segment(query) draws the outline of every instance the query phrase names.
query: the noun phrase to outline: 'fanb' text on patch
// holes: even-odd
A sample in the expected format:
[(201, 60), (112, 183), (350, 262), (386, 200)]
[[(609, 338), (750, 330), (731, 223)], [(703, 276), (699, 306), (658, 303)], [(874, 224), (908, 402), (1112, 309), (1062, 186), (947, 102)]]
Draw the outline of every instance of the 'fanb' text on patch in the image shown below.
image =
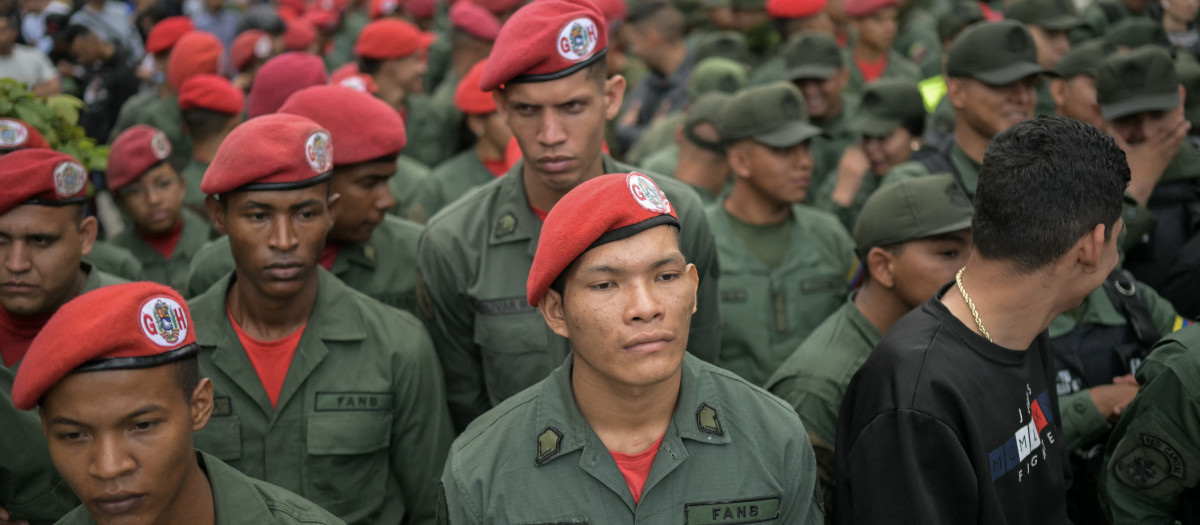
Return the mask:
[(390, 393), (333, 392), (318, 392), (316, 396), (315, 411), (386, 411), (392, 409), (394, 395)]
[(723, 502), (690, 503), (685, 506), (685, 525), (723, 525), (755, 523), (777, 519), (779, 515), (780, 497), (771, 497), (767, 498), (738, 500)]

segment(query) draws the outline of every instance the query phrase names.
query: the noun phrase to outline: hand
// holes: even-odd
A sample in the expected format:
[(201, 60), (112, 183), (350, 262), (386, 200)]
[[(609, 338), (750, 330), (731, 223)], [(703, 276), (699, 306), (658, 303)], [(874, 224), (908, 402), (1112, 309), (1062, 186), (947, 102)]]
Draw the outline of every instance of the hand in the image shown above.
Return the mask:
[(1136, 145), (1129, 145), (1120, 134), (1110, 128), (1109, 133), (1126, 155), (1131, 171), (1131, 181), (1127, 192), (1141, 205), (1145, 206), (1167, 167), (1177, 154), (1191, 126), (1184, 117), (1182, 105), (1164, 115), (1162, 125), (1150, 131), (1144, 141)]
[(0, 525), (30, 525), (28, 521), (11, 519), (10, 515), (4, 508), (0, 507)]
[(1122, 382), (1094, 387), (1088, 390), (1090, 396), (1104, 418), (1111, 423), (1117, 423), (1125, 409), (1137, 394), (1139, 387), (1135, 381), (1118, 378)]
[(845, 208), (852, 205), (857, 194), (861, 188), (863, 179), (870, 169), (870, 162), (860, 145), (851, 145), (845, 149), (837, 168), (837, 182), (832, 195), (832, 201)]

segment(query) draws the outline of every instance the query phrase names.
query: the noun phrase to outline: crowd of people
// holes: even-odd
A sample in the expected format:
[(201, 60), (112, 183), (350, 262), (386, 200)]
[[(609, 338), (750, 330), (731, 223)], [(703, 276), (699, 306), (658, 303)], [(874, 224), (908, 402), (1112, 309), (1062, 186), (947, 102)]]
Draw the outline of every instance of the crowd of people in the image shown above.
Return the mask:
[(0, 523), (388, 524), (481, 523), (1066, 523), (1089, 524), (1200, 523), (1200, 327), (1189, 326), (1200, 313), (1200, 35), (1197, 0), (182, 0), (0, 0), (0, 79), (43, 99), (67, 93), (81, 100), (77, 125), (108, 153), (106, 170), (92, 170), (57, 147), (62, 138), (0, 99), (0, 248)]

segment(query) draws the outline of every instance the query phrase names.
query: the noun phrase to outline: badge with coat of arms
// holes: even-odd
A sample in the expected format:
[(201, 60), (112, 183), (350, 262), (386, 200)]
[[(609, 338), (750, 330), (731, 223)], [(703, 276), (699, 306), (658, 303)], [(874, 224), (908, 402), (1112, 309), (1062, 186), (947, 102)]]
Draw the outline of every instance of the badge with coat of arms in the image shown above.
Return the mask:
[(184, 311), (181, 305), (169, 297), (158, 297), (146, 301), (140, 309), (140, 325), (144, 335), (157, 345), (165, 347), (175, 346), (186, 339), (189, 328)]
[(596, 24), (590, 18), (578, 18), (566, 24), (560, 32), (557, 46), (557, 50), (562, 57), (574, 62), (580, 61), (592, 55), (598, 42), (598, 32)]
[(83, 166), (73, 161), (64, 161), (57, 166), (53, 175), (54, 181), (54, 187), (60, 198), (65, 198), (73, 196), (83, 190), (87, 182), (87, 173)]
[(627, 175), (627, 186), (633, 198), (640, 206), (649, 211), (662, 214), (670, 213), (671, 206), (667, 198), (653, 181), (643, 174), (636, 172), (632, 172)]
[(332, 170), (333, 148), (330, 136), (327, 132), (321, 131), (317, 131), (310, 135), (306, 143), (305, 150), (306, 159), (311, 168), (318, 173), (324, 173)]
[(19, 122), (11, 119), (0, 119), (0, 147), (11, 149), (18, 147), (25, 143), (28, 138), (28, 132), (24, 126)]

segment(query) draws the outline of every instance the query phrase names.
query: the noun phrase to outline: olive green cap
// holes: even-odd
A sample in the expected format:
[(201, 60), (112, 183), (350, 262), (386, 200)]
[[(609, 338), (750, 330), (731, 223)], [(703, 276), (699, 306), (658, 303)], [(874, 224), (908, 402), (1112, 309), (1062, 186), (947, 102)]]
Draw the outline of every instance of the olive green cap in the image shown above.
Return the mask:
[(1155, 46), (1144, 46), (1130, 52), (1111, 55), (1100, 64), (1096, 76), (1097, 99), (1103, 118), (1110, 120), (1142, 112), (1171, 110), (1179, 106), (1180, 100), (1178, 89), (1180, 83), (1173, 61), (1167, 52)]
[(835, 39), (831, 36), (823, 33), (807, 33), (792, 39), (782, 51), (785, 63), (785, 75), (788, 80), (795, 80), (816, 78), (824, 80), (831, 77), (844, 66), (842, 54)]
[(1017, 0), (1005, 9), (1005, 17), (1028, 25), (1037, 26), (1043, 29), (1053, 31), (1064, 31), (1081, 26), (1084, 22), (1077, 14), (1070, 0)]
[(1107, 40), (1115, 46), (1124, 47), (1132, 49), (1147, 45), (1152, 45), (1160, 47), (1165, 50), (1170, 51), (1173, 47), (1164, 29), (1159, 22), (1149, 18), (1136, 17), (1127, 18), (1116, 23), (1109, 28), (1105, 36)]
[(1107, 57), (1116, 51), (1115, 46), (1106, 40), (1098, 39), (1075, 46), (1066, 54), (1061, 59), (1056, 69), (1056, 73), (1062, 78), (1070, 79), (1080, 75), (1086, 75), (1094, 78), (1098, 67)]
[(1176, 69), (1180, 82), (1184, 87), (1189, 96), (1185, 97), (1184, 108), (1186, 119), (1193, 124), (1193, 129), (1200, 129), (1200, 62), (1189, 53), (1181, 53), (1176, 60)]
[(745, 67), (739, 63), (729, 59), (720, 57), (710, 57), (698, 62), (693, 70), (688, 88), (691, 98), (695, 99), (708, 93), (719, 92), (733, 94), (745, 87), (748, 82), (748, 75)]
[(792, 147), (822, 133), (820, 129), (809, 124), (803, 98), (798, 89), (789, 82), (776, 82), (741, 91), (730, 100), (722, 113), (720, 131), (723, 141), (727, 144), (749, 139), (771, 147), (780, 148)]
[(742, 33), (734, 31), (716, 31), (698, 36), (693, 49), (694, 61), (699, 62), (710, 57), (724, 57), (743, 64), (750, 64), (753, 60), (753, 56), (749, 50), (745, 37)]
[(1029, 76), (1047, 72), (1038, 65), (1036, 44), (1027, 29), (1019, 22), (1008, 20), (999, 22), (979, 24), (968, 29), (955, 40), (948, 52), (946, 67), (947, 76), (972, 78), (993, 86), (1007, 85)]
[(940, 41), (948, 41), (969, 25), (984, 21), (985, 17), (977, 2), (971, 1), (956, 1), (943, 13), (937, 18), (937, 28)]
[(848, 125), (851, 131), (870, 137), (882, 137), (888, 135), (903, 122), (915, 118), (924, 118), (926, 114), (923, 98), (917, 86), (910, 81), (904, 80), (883, 78), (868, 85), (861, 98), (858, 112)]
[(724, 155), (723, 141), (719, 139), (715, 142), (710, 142), (697, 136), (695, 132), (696, 127), (705, 124), (713, 125), (720, 136), (724, 111), (733, 98), (732, 94), (720, 92), (712, 92), (702, 96), (694, 101), (689, 109), (684, 121), (682, 133), (686, 139), (700, 147)]
[(865, 202), (854, 229), (854, 237), (860, 257), (864, 257), (873, 247), (882, 247), (970, 228), (973, 211), (972, 203), (955, 179), (947, 175), (934, 175), (903, 180), (880, 188)]

